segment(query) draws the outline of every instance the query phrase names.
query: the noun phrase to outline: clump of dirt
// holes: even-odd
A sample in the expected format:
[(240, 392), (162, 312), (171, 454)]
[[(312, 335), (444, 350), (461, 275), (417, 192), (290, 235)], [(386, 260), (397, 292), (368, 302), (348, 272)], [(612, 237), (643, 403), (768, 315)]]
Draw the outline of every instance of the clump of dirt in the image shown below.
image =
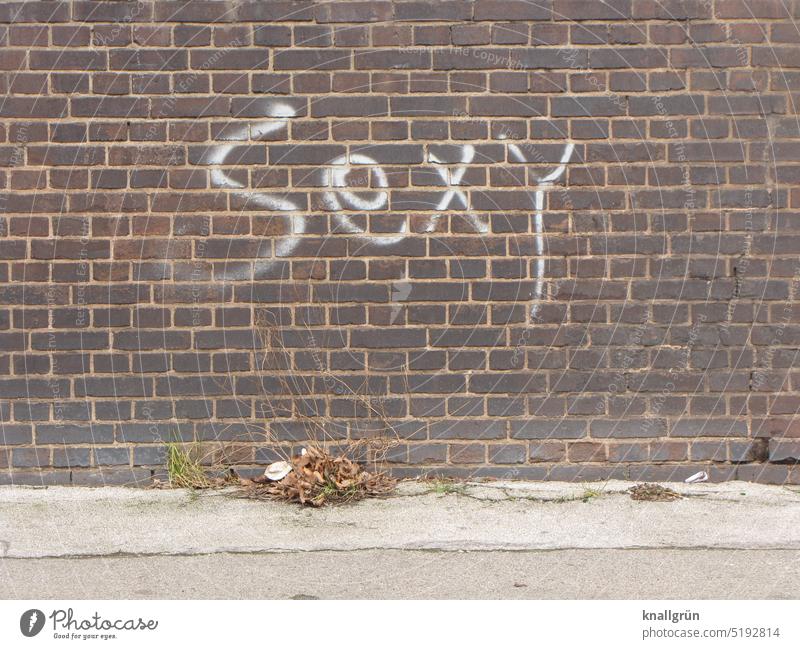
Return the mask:
[(633, 500), (648, 501), (673, 501), (683, 498), (680, 494), (669, 488), (653, 483), (642, 483), (629, 488), (629, 492)]
[(323, 449), (311, 447), (302, 455), (294, 456), (290, 461), (291, 469), (282, 479), (273, 481), (265, 476), (250, 480), (242, 480), (244, 497), (279, 500), (317, 507), (330, 503), (346, 503), (370, 497), (384, 496), (392, 492), (396, 485), (396, 481), (385, 473), (380, 472), (370, 473), (356, 462), (342, 455), (333, 456)]

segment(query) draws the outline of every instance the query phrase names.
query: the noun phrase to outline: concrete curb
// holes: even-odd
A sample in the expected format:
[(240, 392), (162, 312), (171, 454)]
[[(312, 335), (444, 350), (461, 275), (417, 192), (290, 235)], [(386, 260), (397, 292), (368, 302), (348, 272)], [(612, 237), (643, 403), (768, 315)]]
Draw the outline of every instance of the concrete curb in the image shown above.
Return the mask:
[(613, 481), (602, 484), (495, 482), (448, 486), (414, 482), (402, 483), (395, 497), (343, 506), (314, 509), (280, 503), (244, 500), (231, 489), (205, 492), (67, 487), (34, 488), (14, 487), (0, 488), (0, 557), (17, 558), (94, 557), (376, 550), (526, 550), (671, 548), (800, 549), (800, 493), (790, 488), (737, 482), (714, 484), (666, 484), (686, 497), (676, 502), (636, 502), (624, 492), (632, 483)]

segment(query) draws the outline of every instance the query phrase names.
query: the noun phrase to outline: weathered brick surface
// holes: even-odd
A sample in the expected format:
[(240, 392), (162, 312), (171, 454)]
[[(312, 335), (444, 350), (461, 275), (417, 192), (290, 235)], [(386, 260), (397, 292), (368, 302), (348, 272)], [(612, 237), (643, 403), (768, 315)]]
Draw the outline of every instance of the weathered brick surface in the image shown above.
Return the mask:
[(384, 458), (400, 476), (438, 471), (462, 477), (580, 480), (670, 480), (707, 470), (712, 478), (799, 483), (800, 311), (797, 301), (800, 240), (800, 132), (795, 109), (800, 60), (796, 2), (730, 0), (374, 1), (26, 1), (0, 6), (0, 483), (144, 484), (163, 475), (167, 442), (195, 442), (208, 466), (237, 465), (245, 476), (313, 436), (341, 445), (378, 436), (397, 438)]

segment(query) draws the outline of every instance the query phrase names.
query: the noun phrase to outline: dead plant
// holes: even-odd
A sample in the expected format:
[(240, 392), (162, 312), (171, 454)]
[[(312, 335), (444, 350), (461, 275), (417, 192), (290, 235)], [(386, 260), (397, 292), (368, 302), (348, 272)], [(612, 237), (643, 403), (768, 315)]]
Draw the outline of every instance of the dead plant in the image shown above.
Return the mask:
[(291, 459), (291, 469), (287, 475), (280, 480), (272, 481), (265, 476), (252, 480), (243, 480), (244, 495), (248, 497), (280, 500), (318, 507), (330, 503), (341, 503), (350, 502), (369, 497), (385, 496), (394, 489), (395, 481), (385, 473), (371, 473), (365, 470), (357, 463), (343, 455), (334, 456), (322, 449), (311, 446), (306, 452)]
[(683, 498), (680, 494), (669, 488), (653, 483), (642, 483), (629, 488), (629, 492), (633, 500), (646, 501), (673, 501)]
[[(371, 374), (354, 375), (355, 386), (329, 369), (316, 346), (314, 330), (307, 325), (304, 330), (311, 344), (303, 352), (311, 354), (313, 367), (307, 375), (288, 370), (292, 364), (292, 351), (285, 346), (281, 330), (270, 314), (258, 314), (256, 329), (263, 351), (261, 361), (256, 364), (260, 388), (264, 397), (262, 416), (272, 421), (290, 418), (294, 421), (301, 421), (309, 432), (307, 444), (319, 448), (329, 445), (346, 448), (350, 457), (360, 457), (362, 452), (368, 451), (372, 462), (383, 462), (386, 452), (401, 441), (388, 416), (381, 398), (370, 393)], [(372, 429), (361, 437), (355, 438), (340, 431), (342, 424), (331, 416), (333, 400), (346, 400), (352, 403), (354, 412), (359, 410), (370, 415), (363, 422)], [(278, 399), (264, 387), (269, 384), (277, 387)], [(271, 435), (267, 435), (267, 441), (275, 444), (279, 442)], [(294, 403), (289, 403), (294, 396)]]
[[(307, 375), (289, 371), (293, 364), (293, 352), (285, 346), (281, 329), (270, 315), (259, 314), (256, 329), (264, 354), (257, 366), (259, 384), (264, 398), (262, 416), (273, 423), (288, 420), (302, 422), (308, 437), (303, 443), (305, 453), (291, 457), (269, 428), (265, 427), (267, 441), (293, 468), (283, 480), (273, 482), (265, 477), (242, 481), (245, 496), (261, 498), (273, 498), (315, 506), (326, 503), (347, 502), (367, 497), (384, 495), (394, 488), (395, 483), (382, 468), (387, 452), (401, 441), (388, 416), (381, 398), (371, 393), (370, 374), (354, 375), (354, 381), (348, 381), (331, 371), (321, 356), (325, 352), (317, 349), (313, 329), (307, 326), (305, 330), (310, 343), (303, 351), (311, 354), (313, 368)], [(353, 431), (341, 431), (344, 424), (331, 416), (333, 399), (351, 401), (354, 413), (360, 412), (366, 428), (354, 438)]]

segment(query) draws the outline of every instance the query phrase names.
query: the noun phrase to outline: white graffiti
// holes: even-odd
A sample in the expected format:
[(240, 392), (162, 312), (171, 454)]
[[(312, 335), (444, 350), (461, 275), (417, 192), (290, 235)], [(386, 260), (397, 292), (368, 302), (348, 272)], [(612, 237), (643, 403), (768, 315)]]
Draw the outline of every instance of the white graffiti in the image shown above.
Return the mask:
[[(536, 263), (536, 276), (531, 314), (532, 319), (538, 315), (543, 297), (545, 264), (544, 257), (544, 239), (543, 216), (545, 192), (564, 174), (567, 164), (572, 156), (574, 149), (574, 143), (567, 143), (561, 157), (559, 166), (547, 175), (536, 179), (536, 189), (533, 193), (534, 223), (536, 252), (537, 256)], [(520, 163), (527, 161), (522, 151), (518, 145), (512, 143), (508, 147), (509, 157), (513, 155)]]
[[(354, 221), (348, 211), (372, 212), (389, 209), (389, 182), (386, 172), (373, 158), (362, 152), (351, 152), (331, 160), (321, 171), (323, 186), (331, 188), (322, 194), (322, 204), (332, 212), (337, 231), (369, 239), (374, 245), (387, 246), (399, 243), (409, 235), (407, 221), (403, 220), (397, 232), (379, 236), (371, 236), (365, 227)], [(307, 231), (306, 219), (299, 213), (304, 209), (289, 196), (255, 191), (230, 176), (226, 168), (236, 162), (229, 159), (239, 143), (246, 141), (273, 140), (271, 136), (288, 128), (290, 119), (296, 116), (294, 108), (286, 102), (269, 103), (268, 120), (254, 124), (246, 124), (228, 135), (229, 144), (216, 145), (209, 153), (206, 161), (211, 167), (212, 186), (223, 189), (240, 190), (236, 192), (246, 200), (247, 204), (271, 212), (281, 212), (289, 221), (289, 234), (279, 239), (275, 247), (275, 257), (290, 257)], [(475, 160), (476, 150), (472, 144), (457, 145), (461, 154), (459, 164), (453, 166), (433, 151), (428, 152), (426, 161), (432, 165), (446, 188), (421, 229), (427, 233), (435, 232), (445, 210), (453, 209), (462, 214), (476, 233), (487, 234), (490, 230), (489, 223), (471, 210), (470, 198), (461, 185), (468, 168)], [(531, 316), (536, 317), (543, 299), (545, 264), (543, 213), (546, 193), (563, 175), (574, 151), (574, 143), (567, 143), (564, 147), (558, 166), (547, 174), (535, 178), (535, 187), (530, 193), (533, 213), (536, 257), (535, 284), (532, 294)], [(540, 162), (530, 143), (522, 145), (510, 142), (506, 145), (508, 161), (523, 163)], [(369, 168), (371, 191), (353, 191), (353, 186), (347, 181), (354, 167)], [(532, 160), (526, 157), (526, 152), (533, 152)]]

